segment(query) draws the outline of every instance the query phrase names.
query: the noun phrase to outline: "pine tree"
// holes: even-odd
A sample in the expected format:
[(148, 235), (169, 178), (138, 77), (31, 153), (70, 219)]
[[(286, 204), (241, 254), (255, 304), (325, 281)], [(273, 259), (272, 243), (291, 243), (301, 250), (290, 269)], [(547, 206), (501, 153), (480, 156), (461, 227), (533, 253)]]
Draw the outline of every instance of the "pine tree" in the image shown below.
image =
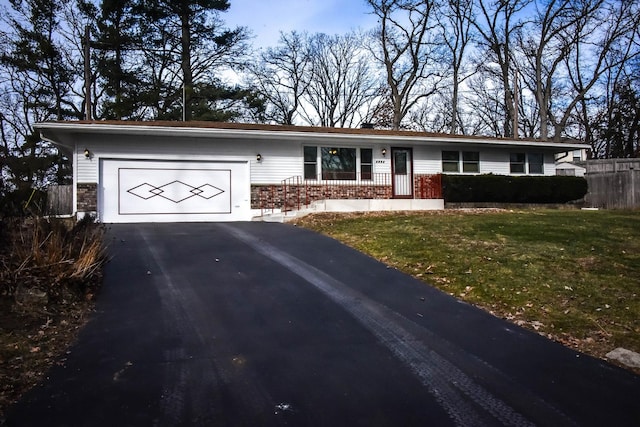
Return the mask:
[(2, 133), (3, 192), (11, 198), (25, 202), (32, 190), (40, 189), (49, 183), (65, 183), (70, 177), (68, 163), (62, 154), (49, 143), (42, 141), (31, 125), (36, 121), (61, 120), (82, 117), (73, 97), (73, 84), (76, 79), (75, 66), (69, 59), (72, 55), (62, 46), (60, 15), (62, 11), (70, 2), (66, 0), (55, 2), (48, 0), (32, 0), (26, 1), (10, 0), (11, 10), (1, 18), (7, 29), (4, 48), (0, 57), (0, 66), (4, 75), (1, 120)]
[(141, 27), (142, 32), (147, 38), (144, 43), (147, 47), (146, 54), (151, 71), (150, 82), (154, 82), (148, 93), (148, 100), (155, 104), (157, 118), (170, 119), (179, 119), (181, 115), (185, 120), (215, 118), (225, 118), (212, 113), (228, 101), (243, 95), (242, 91), (223, 86), (217, 73), (225, 67), (238, 65), (246, 53), (248, 33), (245, 28), (226, 29), (220, 15), (230, 7), (228, 0), (142, 0), (139, 13), (146, 18)]
[[(97, 76), (100, 82), (101, 90), (105, 98), (99, 102), (98, 114), (99, 118), (122, 120), (144, 118), (144, 110), (141, 95), (145, 86), (142, 69), (143, 65), (137, 60), (142, 43), (139, 28), (140, 19), (138, 2), (134, 0), (103, 0), (94, 15), (98, 17), (96, 24), (96, 34), (91, 43)], [(88, 13), (91, 9), (92, 4), (85, 3)]]

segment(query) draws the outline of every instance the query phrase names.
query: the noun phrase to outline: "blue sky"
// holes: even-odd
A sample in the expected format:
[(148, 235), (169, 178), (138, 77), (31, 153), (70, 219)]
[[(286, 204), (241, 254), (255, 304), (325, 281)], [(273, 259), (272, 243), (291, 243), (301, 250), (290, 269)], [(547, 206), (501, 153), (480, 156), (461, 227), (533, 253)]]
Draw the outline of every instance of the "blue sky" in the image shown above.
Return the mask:
[(255, 48), (273, 46), (278, 42), (280, 32), (301, 31), (306, 31), (310, 33), (321, 32), (329, 34), (342, 34), (354, 29), (370, 29), (374, 26), (376, 21), (374, 16), (370, 14), (365, 0), (230, 0), (231, 8), (221, 16), (229, 27), (245, 26), (252, 30), (255, 37), (253, 43)]

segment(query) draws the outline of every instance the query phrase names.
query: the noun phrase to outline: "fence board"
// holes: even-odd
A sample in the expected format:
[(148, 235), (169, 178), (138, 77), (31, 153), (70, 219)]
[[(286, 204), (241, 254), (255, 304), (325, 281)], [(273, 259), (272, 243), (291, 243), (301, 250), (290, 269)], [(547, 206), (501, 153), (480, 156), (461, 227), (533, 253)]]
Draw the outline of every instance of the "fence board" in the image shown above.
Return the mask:
[(599, 207), (609, 209), (631, 209), (640, 208), (640, 160), (636, 159), (611, 159), (609, 160), (600, 160), (587, 162), (587, 173), (584, 175), (588, 182), (589, 191), (586, 197), (586, 206)]
[(71, 215), (73, 212), (73, 200), (72, 185), (50, 185), (47, 189), (47, 194), (46, 213), (49, 215)]

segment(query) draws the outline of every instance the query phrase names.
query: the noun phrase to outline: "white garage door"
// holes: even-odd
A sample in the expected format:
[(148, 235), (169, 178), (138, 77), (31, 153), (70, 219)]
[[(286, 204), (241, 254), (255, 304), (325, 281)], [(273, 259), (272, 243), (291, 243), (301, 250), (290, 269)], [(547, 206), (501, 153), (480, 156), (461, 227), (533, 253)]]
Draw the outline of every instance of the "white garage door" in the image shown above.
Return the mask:
[(138, 222), (236, 221), (251, 220), (250, 205), (250, 176), (248, 162), (196, 162), (102, 159), (100, 163), (100, 189), (99, 200), (100, 220), (107, 223)]

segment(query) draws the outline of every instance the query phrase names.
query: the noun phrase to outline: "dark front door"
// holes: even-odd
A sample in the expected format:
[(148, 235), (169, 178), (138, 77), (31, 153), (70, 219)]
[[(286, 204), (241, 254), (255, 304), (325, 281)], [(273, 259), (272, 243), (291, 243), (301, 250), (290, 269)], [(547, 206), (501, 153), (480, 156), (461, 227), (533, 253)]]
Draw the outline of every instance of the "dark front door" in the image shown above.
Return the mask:
[(391, 148), (393, 184), (393, 198), (413, 198), (413, 173), (412, 152), (412, 148)]

